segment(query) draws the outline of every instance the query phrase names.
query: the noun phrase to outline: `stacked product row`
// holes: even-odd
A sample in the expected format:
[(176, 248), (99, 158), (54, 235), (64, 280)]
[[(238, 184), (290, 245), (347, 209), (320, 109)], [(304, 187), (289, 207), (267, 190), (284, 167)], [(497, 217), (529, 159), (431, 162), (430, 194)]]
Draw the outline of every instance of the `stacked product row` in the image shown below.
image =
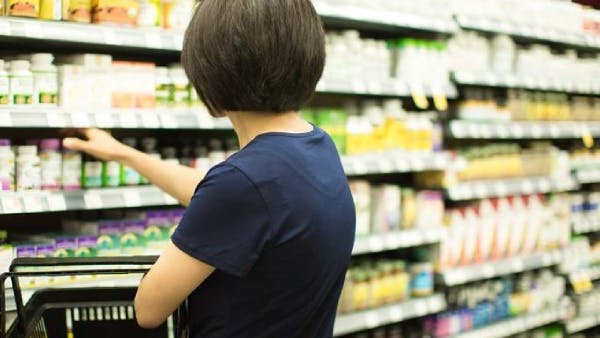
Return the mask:
[(545, 92), (509, 89), (506, 96), (498, 96), (494, 90), (481, 88), (468, 88), (463, 90), (463, 99), (458, 103), (457, 118), (468, 120), (503, 121), (600, 121), (600, 98), (588, 96), (569, 96), (563, 93)]
[(357, 236), (363, 236), (371, 234), (383, 234), (404, 229), (419, 228), (425, 229), (430, 228), (437, 228), (441, 226), (444, 214), (444, 206), (442, 193), (435, 191), (416, 191), (411, 188), (403, 188), (397, 185), (389, 184), (373, 185), (364, 180), (350, 180), (350, 186), (356, 209), (356, 230)]
[(548, 308), (557, 308), (562, 301), (566, 290), (565, 280), (562, 276), (556, 275), (549, 270), (544, 270), (537, 272), (529, 272), (501, 279), (477, 283), (453, 288), (449, 290), (447, 298), (451, 310), (429, 317), (425, 321), (425, 332), (435, 338), (450, 337), (459, 333), (483, 327), (508, 318), (525, 314), (540, 312)]
[(182, 31), (187, 27), (194, 4), (193, 0), (0, 0), (0, 16), (6, 15), (16, 17), (22, 17), (46, 20), (115, 25), (130, 27), (159, 27), (171, 30)]
[(89, 107), (96, 111), (108, 110), (112, 108), (184, 108), (192, 106), (202, 106), (182, 67), (178, 65), (172, 65), (168, 68), (158, 67), (153, 63), (143, 62), (117, 61), (109, 55), (95, 54), (82, 54), (57, 57), (55, 65), (55, 57), (51, 54), (40, 53), (36, 54), (7, 57), (0, 61), (0, 106), (35, 106), (89, 109)]
[(388, 259), (374, 260), (370, 259), (355, 262), (348, 272), (340, 299), (338, 313), (344, 313), (368, 309), (408, 300), (410, 298), (431, 296), (434, 290), (433, 265), (427, 262), (409, 262), (398, 259)]
[(435, 119), (436, 113), (416, 112), (408, 112), (403, 109), (401, 100), (395, 99), (389, 99), (381, 102), (376, 100), (365, 100), (361, 102), (349, 99), (342, 108), (306, 108), (301, 112), (304, 118), (322, 128), (331, 135), (341, 154), (353, 155), (385, 151), (397, 151), (413, 153), (430, 153), (442, 150), (442, 132), (440, 122)]
[[(111, 161), (102, 161), (89, 156), (84, 156), (80, 153), (61, 148), (61, 143), (59, 139), (28, 140), (25, 145), (11, 146), (11, 140), (5, 139), (0, 139), (0, 191), (34, 191), (45, 190), (49, 191), (66, 190), (70, 191), (85, 188), (132, 186), (148, 183), (146, 179), (134, 170), (124, 165)], [(154, 157), (163, 159), (171, 163), (180, 163), (197, 169), (206, 173), (211, 167), (221, 162), (238, 150), (236, 139), (221, 140), (214, 138), (206, 144), (199, 140), (194, 144), (185, 144), (179, 149), (171, 145), (159, 147), (158, 139), (149, 137), (144, 139), (126, 138), (121, 141), (132, 147), (137, 148)]]
[(441, 242), (439, 267), (441, 271), (457, 266), (475, 264), (505, 258), (532, 254), (566, 247), (569, 243), (571, 230), (570, 225), (570, 203), (568, 194), (556, 194), (548, 197), (542, 195), (516, 196), (506, 198), (484, 199), (464, 207), (451, 208), (446, 211), (445, 224), (447, 231)]

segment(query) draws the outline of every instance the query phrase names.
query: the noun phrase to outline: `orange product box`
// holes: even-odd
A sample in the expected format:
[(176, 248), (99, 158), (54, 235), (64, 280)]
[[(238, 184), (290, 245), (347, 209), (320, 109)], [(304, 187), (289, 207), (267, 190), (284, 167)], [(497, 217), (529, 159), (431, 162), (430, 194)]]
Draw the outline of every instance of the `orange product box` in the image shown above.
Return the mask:
[(138, 1), (132, 0), (92, 0), (92, 23), (112, 23), (120, 25), (135, 26), (136, 27), (139, 13), (139, 5)]

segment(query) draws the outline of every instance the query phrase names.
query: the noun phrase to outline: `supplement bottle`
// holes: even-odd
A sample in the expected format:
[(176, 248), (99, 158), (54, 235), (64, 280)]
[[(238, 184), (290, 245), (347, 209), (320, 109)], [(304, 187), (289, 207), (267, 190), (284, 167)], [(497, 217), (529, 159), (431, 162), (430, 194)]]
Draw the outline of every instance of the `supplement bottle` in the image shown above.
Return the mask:
[(61, 178), (62, 170), (61, 165), (62, 160), (60, 152), (60, 140), (56, 139), (45, 139), (40, 142), (40, 150), (39, 154), (41, 171), (41, 186), (43, 190), (48, 190), (55, 191), (60, 189), (62, 185)]
[(185, 108), (190, 106), (190, 100), (189, 81), (185, 73), (184, 69), (180, 66), (173, 66), (169, 68), (169, 75), (173, 84), (173, 106), (176, 108)]
[[(142, 151), (148, 155), (152, 157), (157, 159), (161, 159), (161, 155), (160, 154), (157, 150), (156, 148), (158, 143), (156, 138), (143, 138), (142, 141)], [(149, 184), (150, 182), (148, 181), (146, 177), (140, 175), (140, 180), (141, 184)]]
[(15, 187), (15, 155), (11, 147), (11, 141), (7, 139), (0, 139), (0, 191), (14, 191)]
[[(132, 168), (131, 168), (122, 164), (120, 166), (120, 184), (123, 186), (130, 186), (139, 185), (141, 181), (140, 174)], [(122, 140), (122, 144), (123, 143), (133, 148), (137, 148), (137, 140), (134, 138), (127, 138)]]
[(0, 59), (0, 106), (7, 105), (9, 104), (9, 76), (5, 69), (5, 61)]
[(15, 60), (10, 63), (11, 65), (9, 77), (9, 86), (10, 90), (9, 95), (9, 104), (20, 105), (27, 105), (33, 103), (34, 84), (32, 72), (30, 70), (30, 62), (25, 60)]
[(51, 54), (45, 53), (39, 53), (37, 54), (33, 54), (31, 58), (32, 62), (31, 68), (33, 75), (34, 85), (34, 89), (33, 104), (56, 105), (58, 101), (58, 81), (57, 68), (52, 63), (55, 57)]
[(165, 67), (156, 67), (155, 72), (155, 85), (156, 89), (155, 91), (157, 107), (162, 108), (170, 107), (173, 103), (174, 99), (173, 97), (174, 93), (173, 83), (169, 75), (169, 70)]
[(120, 163), (113, 161), (106, 161), (102, 163), (102, 187), (116, 187), (120, 185)]
[(17, 147), (16, 168), (16, 191), (23, 191), (40, 190), (41, 183), (40, 160), (37, 153), (37, 146), (33, 145), (29, 145), (25, 146), (21, 146)]
[(81, 173), (82, 181), (82, 187), (87, 188), (97, 188), (102, 186), (102, 162), (97, 159), (87, 155), (84, 155), (83, 159), (82, 174)]
[(7, 6), (6, 12), (8, 16), (27, 17), (38, 18), (40, 13), (40, 0), (6, 0)]
[(82, 173), (82, 156), (80, 152), (69, 150), (63, 150), (62, 157), (62, 180), (63, 190), (68, 191), (80, 190), (82, 181), (81, 177)]

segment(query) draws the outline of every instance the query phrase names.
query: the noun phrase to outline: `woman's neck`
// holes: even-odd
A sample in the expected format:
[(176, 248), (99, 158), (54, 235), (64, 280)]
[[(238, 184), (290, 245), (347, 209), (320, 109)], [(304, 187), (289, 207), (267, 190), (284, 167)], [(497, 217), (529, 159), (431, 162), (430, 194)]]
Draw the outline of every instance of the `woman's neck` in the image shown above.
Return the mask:
[(313, 126), (300, 117), (297, 113), (293, 112), (283, 112), (279, 113), (269, 112), (227, 112), (226, 115), (231, 121), (238, 138), (240, 144), (240, 148), (244, 147), (257, 136), (264, 133), (271, 132), (301, 133), (310, 132), (313, 128)]

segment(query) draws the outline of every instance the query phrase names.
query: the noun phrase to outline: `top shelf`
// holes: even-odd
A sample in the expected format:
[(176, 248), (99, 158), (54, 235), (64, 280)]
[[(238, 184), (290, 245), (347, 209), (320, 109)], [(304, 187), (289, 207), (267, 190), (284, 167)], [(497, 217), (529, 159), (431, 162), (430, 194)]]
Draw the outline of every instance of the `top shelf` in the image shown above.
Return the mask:
[(600, 49), (600, 37), (596, 37), (590, 34), (580, 33), (569, 33), (530, 25), (511, 23), (508, 21), (499, 21), (486, 18), (478, 18), (457, 14), (456, 20), (460, 28), (490, 33), (501, 33), (509, 35), (519, 39), (557, 44), (573, 47), (588, 49)]

